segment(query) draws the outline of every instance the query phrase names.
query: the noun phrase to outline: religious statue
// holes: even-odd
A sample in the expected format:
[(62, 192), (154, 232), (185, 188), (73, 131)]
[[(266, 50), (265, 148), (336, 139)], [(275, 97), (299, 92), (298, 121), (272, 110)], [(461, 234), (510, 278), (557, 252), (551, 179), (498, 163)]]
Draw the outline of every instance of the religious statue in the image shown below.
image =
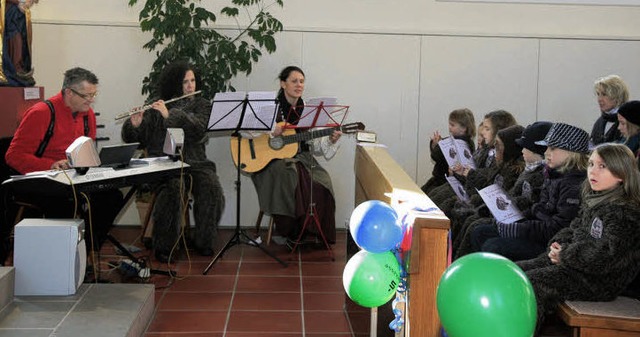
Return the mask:
[(32, 37), (30, 7), (40, 0), (0, 0), (0, 36), (2, 36), (2, 44), (0, 47), (0, 86), (13, 86), (24, 87), (36, 85), (33, 77), (32, 56), (31, 47)]

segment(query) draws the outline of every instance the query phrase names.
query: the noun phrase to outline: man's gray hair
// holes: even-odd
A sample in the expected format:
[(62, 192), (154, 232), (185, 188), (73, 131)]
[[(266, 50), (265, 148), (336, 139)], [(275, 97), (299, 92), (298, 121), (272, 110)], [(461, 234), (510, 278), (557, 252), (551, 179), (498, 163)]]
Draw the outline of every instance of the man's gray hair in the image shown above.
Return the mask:
[(90, 71), (79, 67), (78, 67), (67, 70), (64, 74), (63, 89), (76, 85), (84, 81), (86, 81), (91, 84), (96, 85), (99, 83), (97, 76)]

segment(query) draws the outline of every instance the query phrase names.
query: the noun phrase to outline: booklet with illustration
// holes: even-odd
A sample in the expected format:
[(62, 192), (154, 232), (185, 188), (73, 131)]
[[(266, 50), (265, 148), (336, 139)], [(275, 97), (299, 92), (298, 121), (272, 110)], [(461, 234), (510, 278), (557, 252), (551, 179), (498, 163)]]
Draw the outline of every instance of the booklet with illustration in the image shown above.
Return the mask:
[(446, 179), (449, 184), (455, 193), (459, 200), (465, 203), (469, 204), (470, 200), (468, 195), (466, 191), (458, 179), (453, 176), (445, 176)]
[(450, 168), (457, 164), (473, 169), (477, 168), (473, 160), (472, 153), (468, 145), (464, 140), (460, 139), (456, 139), (451, 136), (443, 139), (438, 142), (438, 143), (444, 156)]
[(510, 198), (508, 194), (497, 184), (493, 184), (478, 191), (478, 192), (494, 217), (498, 222), (509, 223), (515, 222), (524, 218), (521, 212)]

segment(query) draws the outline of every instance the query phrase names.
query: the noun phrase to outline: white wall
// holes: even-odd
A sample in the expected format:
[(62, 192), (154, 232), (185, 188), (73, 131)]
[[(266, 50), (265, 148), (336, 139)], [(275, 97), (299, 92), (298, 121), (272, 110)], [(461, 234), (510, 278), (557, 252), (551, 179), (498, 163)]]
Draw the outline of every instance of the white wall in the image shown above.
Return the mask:
[[(238, 90), (276, 90), (278, 71), (288, 64), (300, 65), (308, 75), (306, 97), (334, 95), (344, 104), (350, 105), (348, 121), (360, 121), (379, 134), (379, 141), (389, 146), (390, 152), (419, 185), (428, 179), (432, 166), (428, 159), (428, 137), (436, 129), (446, 132), (447, 114), (455, 108), (469, 107), (479, 120), (488, 111), (499, 108), (511, 111), (523, 126), (537, 119), (566, 121), (588, 129), (598, 113), (592, 88), (594, 79), (615, 72), (625, 78), (636, 98), (640, 89), (640, 69), (636, 63), (640, 54), (640, 36), (636, 19), (640, 14), (640, 7), (470, 3), (427, 0), (365, 1), (344, 0), (298, 1), (285, 0), (285, 9), (272, 8), (287, 30), (277, 36), (277, 53), (263, 57), (250, 76), (236, 78), (233, 82)], [(139, 8), (128, 8), (126, 0), (43, 1), (33, 8), (35, 77), (39, 85), (45, 85), (47, 97), (59, 90), (63, 70), (80, 65), (94, 71), (101, 81), (99, 98), (95, 106), (107, 128), (103, 133), (118, 143), (120, 126), (113, 121), (112, 116), (144, 103), (140, 90), (142, 78), (149, 70), (154, 56), (141, 48), (148, 36), (140, 32), (136, 22)], [(337, 198), (336, 220), (339, 225), (349, 218), (353, 206), (354, 180), (353, 168), (354, 140), (345, 136), (337, 158), (323, 164), (331, 173)], [(222, 221), (223, 225), (235, 225), (236, 194), (234, 187), (236, 172), (230, 156), (228, 135), (211, 135), (208, 156), (216, 162), (227, 200), (227, 207)], [(242, 225), (252, 225), (258, 209), (255, 191), (249, 177), (242, 176)], [(213, 1), (215, 8), (226, 1)]]

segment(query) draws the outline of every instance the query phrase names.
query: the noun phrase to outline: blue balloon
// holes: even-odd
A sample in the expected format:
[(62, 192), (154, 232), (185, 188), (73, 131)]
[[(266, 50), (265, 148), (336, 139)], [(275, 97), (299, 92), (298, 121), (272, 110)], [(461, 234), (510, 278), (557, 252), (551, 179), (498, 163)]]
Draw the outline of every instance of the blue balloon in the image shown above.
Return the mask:
[(402, 225), (395, 210), (386, 203), (378, 200), (371, 200), (362, 203), (355, 208), (351, 215), (350, 222), (350, 232), (356, 244), (366, 251), (374, 253), (382, 253), (390, 250), (396, 247), (401, 241), (403, 237), (403, 232)]

